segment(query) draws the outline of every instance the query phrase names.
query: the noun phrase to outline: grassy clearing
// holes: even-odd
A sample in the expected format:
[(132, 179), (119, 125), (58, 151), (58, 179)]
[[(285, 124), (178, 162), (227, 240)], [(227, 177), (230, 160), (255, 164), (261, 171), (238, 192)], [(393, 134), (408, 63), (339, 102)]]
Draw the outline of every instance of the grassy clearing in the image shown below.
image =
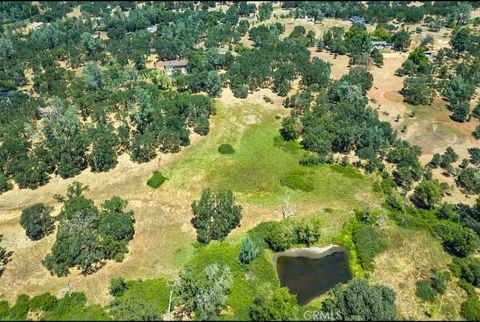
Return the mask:
[(447, 265), (451, 262), (452, 256), (444, 251), (440, 241), (431, 236), (427, 231), (410, 229), (405, 229), (390, 222), (381, 229), (382, 238), (387, 242), (387, 249), (375, 258), (375, 270), (371, 275), (372, 282), (384, 284), (394, 289), (397, 294), (397, 306), (401, 315), (406, 319), (412, 319), (423, 320), (427, 319), (438, 320), (455, 320), (462, 319), (459, 315), (460, 306), (466, 297), (465, 292), (459, 288), (455, 281), (450, 282), (446, 293), (437, 297), (433, 303), (424, 302), (416, 297), (416, 282), (421, 279), (426, 279), (430, 277), (432, 268), (447, 269)]
[(310, 172), (302, 170), (297, 170), (295, 171), (291, 171), (281, 178), (280, 179), (280, 184), (294, 190), (301, 190), (305, 192), (309, 192), (314, 190), (314, 181), (310, 174), (315, 171)]
[[(238, 195), (240, 201), (263, 205), (279, 204), (288, 194), (291, 201), (306, 202), (316, 201), (320, 204), (336, 207), (340, 205), (351, 208), (358, 204), (357, 193), (369, 195), (365, 202), (378, 201), (374, 195), (371, 182), (361, 174), (349, 169), (344, 170), (337, 166), (323, 165), (308, 168), (301, 166), (298, 162), (303, 152), (298, 142), (286, 142), (279, 136), (280, 120), (275, 119), (276, 111), (263, 106), (242, 104), (233, 106), (227, 108), (218, 104), (218, 114), (215, 118), (215, 127), (206, 139), (196, 146), (191, 148), (184, 158), (168, 169), (163, 169), (170, 179), (166, 185), (174, 187), (184, 186), (192, 178), (197, 178), (202, 187), (213, 187), (221, 189), (230, 189)], [(226, 141), (235, 146), (235, 154), (227, 156), (218, 153), (217, 146)], [(247, 125), (244, 121), (247, 116), (252, 116), (257, 122)], [(299, 185), (306, 189), (299, 188), (297, 184), (289, 184), (294, 181), (303, 181)]]
[(158, 188), (169, 178), (164, 177), (162, 173), (158, 171), (155, 171), (152, 176), (147, 182), (147, 185), (151, 187), (152, 188)]

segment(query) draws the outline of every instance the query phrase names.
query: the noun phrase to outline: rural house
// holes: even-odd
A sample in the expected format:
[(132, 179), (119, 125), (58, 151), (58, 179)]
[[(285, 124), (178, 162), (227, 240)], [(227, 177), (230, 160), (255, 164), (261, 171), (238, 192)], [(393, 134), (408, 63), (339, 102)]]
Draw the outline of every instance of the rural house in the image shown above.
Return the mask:
[(166, 74), (170, 76), (172, 75), (174, 70), (179, 70), (180, 72), (185, 74), (187, 71), (187, 67), (188, 61), (183, 59), (178, 59), (180, 60), (174, 60), (164, 61), (158, 60), (156, 65), (161, 68), (162, 66), (166, 73)]
[(389, 43), (385, 41), (372, 41), (371, 43), (374, 48), (381, 49), (385, 48), (389, 46)]

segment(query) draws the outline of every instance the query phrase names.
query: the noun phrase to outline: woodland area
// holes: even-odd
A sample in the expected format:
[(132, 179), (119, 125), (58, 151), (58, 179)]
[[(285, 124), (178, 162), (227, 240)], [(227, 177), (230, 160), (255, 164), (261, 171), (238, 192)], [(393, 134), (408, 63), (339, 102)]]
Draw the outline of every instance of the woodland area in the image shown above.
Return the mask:
[[(70, 289), (62, 297), (51, 293), (19, 294), (15, 301), (0, 300), (0, 320), (44, 319), (141, 320), (178, 319), (292, 320), (305, 318), (305, 312), (314, 310), (341, 315), (343, 320), (391, 320), (416, 318), (480, 320), (480, 259), (480, 145), (468, 146), (469, 157), (461, 158), (452, 143), (426, 163), (421, 161), (422, 147), (409, 140), (373, 107), (369, 94), (374, 87), (373, 68), (383, 68), (388, 54), (406, 55), (394, 77), (403, 77), (402, 103), (419, 110), (437, 100), (444, 102), (452, 123), (473, 128), (469, 134), (477, 144), (480, 137), (480, 110), (480, 17), (472, 14), (480, 9), (479, 2), (427, 1), (415, 6), (409, 1), (326, 2), (296, 1), (271, 2), (189, 1), (134, 2), (126, 1), (97, 2), (0, 2), (0, 194), (15, 197), (71, 178), (65, 191), (16, 209), (13, 217), (28, 242), (48, 244), (49, 251), (39, 262), (55, 279), (80, 275), (86, 279), (115, 265), (130, 265), (139, 223), (146, 224), (138, 205), (144, 202), (156, 212), (155, 220), (181, 220), (181, 233), (189, 233), (187, 253), (175, 244), (172, 270), (148, 279), (127, 279), (116, 271), (108, 290), (108, 305), (91, 304), (84, 293)], [(323, 296), (302, 307), (287, 287), (281, 287), (270, 258), (273, 253), (300, 247), (323, 246), (334, 243), (346, 247), (353, 279), (345, 285), (339, 284)], [(379, 257), (392, 249), (392, 235), (408, 231), (430, 236), (450, 263), (426, 268), (414, 286), (414, 302), (422, 306), (416, 316), (405, 315), (402, 290), (378, 281)], [(174, 154), (181, 160), (161, 165), (142, 188), (149, 189), (141, 198), (115, 192), (100, 200), (81, 180), (83, 173), (112, 173), (125, 155), (138, 168)], [(349, 202), (348, 207), (335, 209), (310, 201), (321, 197), (319, 171), (337, 174), (362, 191), (362, 182), (367, 182), (377, 200), (375, 206)], [(449, 29), (448, 45), (436, 50), (437, 39), (430, 35), (417, 44), (415, 37), (420, 24), (431, 33)], [(277, 175), (275, 162), (282, 168), (284, 160), (263, 159), (271, 147), (281, 151), (296, 164)], [(0, 281), (16, 252), (10, 239), (0, 250)], [(348, 57), (347, 72), (337, 79), (332, 77), (333, 63), (318, 56)], [(462, 295), (446, 314), (436, 305), (452, 290)], [(281, 219), (261, 215), (253, 219), (251, 213), (281, 203)], [(257, 108), (254, 101), (260, 92), (265, 94), (258, 119), (234, 110)], [(186, 199), (172, 219), (160, 218), (164, 210), (174, 208), (180, 195)], [(179, 184), (174, 174), (183, 161), (191, 169)], [(263, 173), (258, 186), (248, 187), (251, 168)], [(456, 188), (470, 203), (445, 201)], [(161, 189), (173, 189), (167, 203), (157, 200)], [(207, 150), (222, 162), (204, 162), (200, 155)], [(321, 35), (297, 21), (326, 27)], [(170, 62), (186, 61), (185, 70), (167, 68)], [(250, 152), (248, 167), (234, 163)], [(351, 24), (347, 27), (326, 24), (331, 20)], [(241, 144), (249, 134), (253, 137), (251, 146)], [(10, 212), (0, 204), (0, 217)], [(225, 104), (226, 98), (246, 105)], [(183, 157), (198, 150), (198, 158)], [(264, 134), (268, 145), (258, 147)], [(296, 214), (295, 207), (302, 207), (304, 214)], [(270, 141), (270, 126), (276, 136)]]

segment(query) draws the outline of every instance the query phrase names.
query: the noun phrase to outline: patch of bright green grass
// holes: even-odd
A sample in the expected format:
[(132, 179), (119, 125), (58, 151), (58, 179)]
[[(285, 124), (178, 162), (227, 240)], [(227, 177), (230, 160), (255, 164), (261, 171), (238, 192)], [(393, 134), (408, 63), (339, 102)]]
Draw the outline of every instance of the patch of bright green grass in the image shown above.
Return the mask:
[(277, 148), (281, 149), (285, 152), (295, 154), (302, 152), (300, 145), (297, 141), (285, 141), (280, 135), (273, 137), (273, 146)]
[[(379, 198), (374, 194), (372, 181), (353, 169), (323, 164), (306, 168), (298, 163), (304, 151), (296, 141), (285, 142), (279, 135), (280, 121), (275, 119), (277, 110), (251, 104), (240, 104), (226, 107), (217, 102), (217, 115), (212, 117), (213, 126), (211, 132), (198, 143), (187, 148), (182, 159), (163, 171), (169, 178), (168, 185), (179, 188), (188, 186), (191, 178), (201, 174), (201, 180), (197, 183), (199, 188), (210, 187), (218, 189), (229, 189), (234, 192), (239, 202), (263, 205), (275, 205), (283, 201), (287, 194), (292, 202), (315, 202), (324, 207), (352, 209), (364, 203), (376, 203)], [(282, 184), (281, 179), (296, 171), (308, 171), (308, 182), (313, 183), (306, 190), (298, 189), (294, 190)], [(218, 145), (227, 142), (235, 146), (235, 153), (226, 158), (218, 153)], [(247, 125), (244, 121), (246, 115), (253, 115), (261, 122)], [(363, 194), (360, 201), (355, 195), (359, 193)]]
[(314, 182), (312, 178), (308, 175), (307, 171), (301, 170), (296, 170), (288, 173), (279, 180), (282, 185), (294, 190), (301, 190), (307, 192), (314, 191)]
[(155, 171), (152, 176), (147, 182), (147, 185), (153, 188), (157, 188), (161, 186), (168, 178), (165, 177), (161, 172), (157, 171)]

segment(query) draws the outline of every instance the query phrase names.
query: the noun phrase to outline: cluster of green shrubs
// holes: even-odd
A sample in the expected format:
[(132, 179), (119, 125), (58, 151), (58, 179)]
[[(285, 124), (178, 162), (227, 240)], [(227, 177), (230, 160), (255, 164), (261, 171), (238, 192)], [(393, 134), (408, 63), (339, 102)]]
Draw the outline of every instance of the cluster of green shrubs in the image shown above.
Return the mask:
[(468, 297), (466, 301), (462, 303), (460, 312), (465, 319), (472, 321), (480, 321), (480, 300), (475, 288), (480, 286), (480, 261), (478, 258), (469, 256), (465, 258), (454, 258), (450, 267), (451, 270), (454, 276), (460, 278), (459, 285), (461, 287), (467, 292)]
[(161, 278), (157, 279), (125, 281), (123, 278), (119, 277), (111, 280), (109, 291), (114, 298), (111, 303), (109, 312), (115, 320), (139, 321), (150, 320), (161, 320), (163, 314), (167, 312), (170, 287), (167, 280)]
[(378, 231), (373, 227), (365, 224), (359, 224), (353, 228), (352, 235), (352, 239), (355, 245), (357, 253), (358, 259), (363, 269), (373, 270), (374, 266), (373, 261), (375, 256), (382, 252), (386, 247), (386, 243), (382, 240), (380, 235)]
[[(464, 257), (468, 256), (478, 249), (480, 240), (478, 236), (480, 229), (480, 225), (476, 216), (476, 205), (472, 208), (455, 206), (444, 203), (439, 207), (429, 210), (413, 207), (407, 204), (403, 198), (395, 193), (394, 193), (386, 199), (386, 207), (390, 210), (389, 215), (399, 226), (406, 228), (424, 229), (430, 233), (435, 237), (441, 239), (444, 248), (455, 256)], [(461, 216), (459, 211), (465, 212)]]
[(480, 300), (476, 290), (471, 284), (464, 280), (460, 280), (458, 283), (459, 286), (465, 290), (468, 296), (465, 302), (462, 303), (460, 311), (461, 315), (468, 321), (480, 321)]
[(346, 287), (339, 284), (330, 292), (332, 296), (328, 298), (322, 303), (321, 310), (322, 313), (330, 313), (330, 319), (352, 321), (389, 321), (398, 320), (397, 311), (395, 303), (396, 295), (395, 291), (386, 286), (377, 284), (370, 284), (364, 279), (352, 279)]
[(66, 320), (79, 320), (102, 321), (111, 319), (108, 313), (100, 305), (86, 305), (87, 300), (84, 293), (73, 292), (72, 294), (66, 294), (63, 298), (59, 299), (49, 293), (44, 293), (31, 298), (24, 294), (19, 295), (15, 303), (11, 306), (5, 301), (0, 301), (0, 320), (27, 320), (28, 312), (40, 312), (39, 320), (51, 320), (55, 321)]
[(270, 248), (274, 251), (283, 251), (288, 249), (295, 245), (303, 245), (310, 246), (318, 241), (320, 237), (322, 224), (320, 218), (316, 216), (304, 219), (288, 219), (278, 222), (270, 221), (261, 223), (249, 232), (252, 239), (258, 246)]
[(353, 225), (351, 232), (352, 240), (355, 246), (357, 257), (360, 264), (363, 269), (370, 270), (374, 270), (374, 263), (373, 263), (375, 256), (385, 250), (386, 246), (386, 242), (382, 239), (378, 229), (373, 227), (383, 220), (380, 210), (362, 209), (364, 210), (355, 210), (355, 216), (356, 220)]
[(416, 296), (423, 300), (428, 301), (432, 301), (439, 294), (444, 294), (447, 288), (450, 277), (450, 273), (447, 271), (440, 271), (436, 269), (432, 269), (432, 277), (427, 280), (420, 280), (416, 282)]
[(476, 287), (480, 287), (480, 259), (471, 256), (464, 258), (454, 258), (450, 267), (450, 268), (454, 275), (463, 279), (472, 285)]

